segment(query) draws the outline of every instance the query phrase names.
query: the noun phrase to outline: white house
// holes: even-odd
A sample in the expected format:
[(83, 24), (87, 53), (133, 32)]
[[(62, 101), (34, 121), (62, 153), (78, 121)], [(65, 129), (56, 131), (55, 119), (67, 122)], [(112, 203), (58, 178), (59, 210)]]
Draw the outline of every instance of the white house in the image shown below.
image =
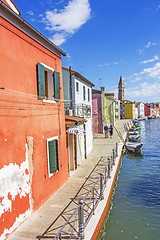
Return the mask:
[(138, 117), (140, 118), (145, 116), (145, 108), (144, 103), (140, 102), (136, 102), (136, 105), (138, 109)]
[[(65, 111), (67, 115), (84, 118), (86, 121), (84, 122), (83, 129), (85, 133), (84, 137), (80, 135), (77, 135), (76, 150), (77, 164), (81, 164), (81, 163), (88, 155), (92, 150), (93, 131), (92, 128), (92, 87), (95, 85), (79, 73), (70, 69), (64, 68), (63, 66), (62, 71), (63, 78), (64, 96), (65, 101), (66, 99), (65, 107)], [(82, 124), (81, 127), (82, 129)]]

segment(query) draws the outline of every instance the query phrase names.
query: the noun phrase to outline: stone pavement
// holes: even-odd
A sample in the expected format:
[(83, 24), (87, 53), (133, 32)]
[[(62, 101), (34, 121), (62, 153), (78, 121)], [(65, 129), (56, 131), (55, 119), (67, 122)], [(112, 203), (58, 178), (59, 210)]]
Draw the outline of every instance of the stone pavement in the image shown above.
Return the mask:
[[(85, 159), (82, 163), (75, 171), (71, 172), (71, 175), (66, 183), (42, 206), (35, 212), (31, 214), (31, 216), (23, 223), (21, 225), (8, 239), (11, 240), (15, 240), (36, 239), (36, 235), (41, 235), (67, 205), (70, 201), (76, 194), (79, 189), (84, 182), (86, 178), (90, 173), (101, 157), (106, 157), (111, 155), (112, 151), (116, 144), (122, 142), (114, 128), (113, 137), (112, 139), (104, 137), (104, 134), (98, 134), (94, 135), (93, 144), (93, 149), (86, 160)], [(121, 120), (116, 122), (116, 128), (123, 136), (125, 132), (124, 129), (124, 123), (129, 121), (127, 120)]]

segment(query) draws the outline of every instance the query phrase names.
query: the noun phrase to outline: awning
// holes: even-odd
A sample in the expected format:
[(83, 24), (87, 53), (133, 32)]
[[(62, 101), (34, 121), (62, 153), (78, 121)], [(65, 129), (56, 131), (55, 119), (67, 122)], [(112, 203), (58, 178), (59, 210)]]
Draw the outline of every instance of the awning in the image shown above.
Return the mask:
[(87, 119), (85, 119), (81, 117), (77, 117), (73, 116), (65, 115), (65, 124), (67, 127), (73, 125), (73, 126), (76, 125), (82, 124), (87, 121), (85, 120)]
[(79, 127), (71, 127), (67, 129), (66, 132), (74, 134), (80, 136), (84, 136), (86, 133), (87, 132), (83, 129)]

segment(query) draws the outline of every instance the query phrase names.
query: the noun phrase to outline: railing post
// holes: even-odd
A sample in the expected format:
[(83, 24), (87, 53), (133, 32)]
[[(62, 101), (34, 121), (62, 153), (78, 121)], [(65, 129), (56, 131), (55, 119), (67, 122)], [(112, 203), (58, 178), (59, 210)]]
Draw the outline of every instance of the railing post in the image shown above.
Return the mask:
[(62, 240), (61, 234), (60, 232), (59, 239), (60, 240)]
[(118, 143), (116, 143), (116, 157), (118, 157)]
[(83, 206), (83, 200), (80, 200), (79, 203), (78, 215), (79, 217), (79, 239), (82, 240), (84, 239), (84, 221)]
[(106, 187), (107, 177), (107, 167), (105, 167), (105, 170), (104, 175), (105, 173), (104, 180), (104, 184)]
[(108, 157), (108, 176), (106, 177), (111, 178), (110, 174), (111, 172), (110, 159)]
[(94, 214), (95, 209), (94, 200), (94, 187), (93, 189), (92, 195), (93, 201), (93, 216)]
[(113, 165), (115, 165), (115, 150), (113, 148)]
[(110, 165), (112, 171), (113, 165), (113, 158), (111, 154), (110, 159)]
[(100, 175), (100, 199), (103, 200), (104, 198), (103, 190), (104, 188), (103, 178), (103, 174), (101, 172)]

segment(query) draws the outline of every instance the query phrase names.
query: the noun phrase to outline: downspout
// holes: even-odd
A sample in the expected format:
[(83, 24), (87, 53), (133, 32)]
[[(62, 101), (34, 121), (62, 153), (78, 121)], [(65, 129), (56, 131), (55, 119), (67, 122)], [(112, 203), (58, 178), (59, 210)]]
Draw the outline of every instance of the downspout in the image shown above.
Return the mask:
[[(84, 143), (85, 155), (85, 159), (87, 159), (87, 155), (86, 150), (87, 150), (86, 143), (86, 134), (84, 136)], [(86, 132), (86, 126), (84, 122), (84, 131)]]
[(70, 106), (71, 110), (73, 105), (72, 104), (72, 99), (73, 101), (72, 96), (72, 77), (71, 70), (71, 66), (69, 67), (70, 81), (70, 99), (71, 101)]

